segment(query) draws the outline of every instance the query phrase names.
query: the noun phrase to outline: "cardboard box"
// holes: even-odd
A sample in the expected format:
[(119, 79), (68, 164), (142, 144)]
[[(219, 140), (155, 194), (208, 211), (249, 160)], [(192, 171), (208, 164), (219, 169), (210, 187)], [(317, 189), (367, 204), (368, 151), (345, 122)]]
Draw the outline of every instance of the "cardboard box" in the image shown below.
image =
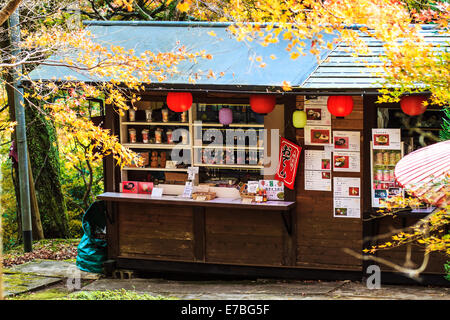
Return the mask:
[(139, 182), (138, 185), (138, 193), (141, 194), (151, 194), (152, 192), (153, 186), (153, 182)]
[(138, 193), (138, 182), (134, 181), (123, 181), (122, 184), (122, 192), (125, 193)]

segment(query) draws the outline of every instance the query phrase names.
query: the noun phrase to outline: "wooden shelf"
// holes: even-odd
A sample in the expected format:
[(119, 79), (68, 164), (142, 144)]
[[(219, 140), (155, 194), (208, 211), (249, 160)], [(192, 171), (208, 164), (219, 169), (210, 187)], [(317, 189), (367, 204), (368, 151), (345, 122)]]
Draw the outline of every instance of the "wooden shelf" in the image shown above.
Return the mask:
[(189, 126), (189, 123), (187, 122), (122, 122), (122, 125), (133, 125), (146, 126), (144, 125), (153, 126)]
[(240, 149), (251, 150), (264, 150), (264, 147), (258, 147), (242, 146), (244, 147), (236, 146), (231, 146), (233, 147), (225, 146), (212, 146), (208, 145), (204, 146), (194, 145), (194, 148), (197, 149), (231, 149), (236, 150)]
[(135, 143), (124, 143), (122, 145), (128, 148), (150, 149), (190, 149), (192, 145), (188, 144), (155, 144)]
[(236, 164), (232, 165), (222, 164), (200, 164), (196, 163), (198, 164), (194, 164), (194, 166), (203, 167), (222, 168), (229, 168), (248, 169), (264, 169), (264, 166), (258, 165), (240, 165)]
[[(258, 123), (252, 124), (242, 124), (234, 123), (229, 125), (230, 128), (264, 128), (264, 124), (256, 124)], [(193, 126), (196, 127), (226, 127), (222, 124), (218, 123), (203, 123), (199, 124), (194, 122)]]
[(144, 171), (152, 171), (177, 172), (186, 172), (189, 170), (186, 168), (160, 168), (142, 167), (136, 167), (138, 168), (132, 167), (124, 167), (122, 170)]

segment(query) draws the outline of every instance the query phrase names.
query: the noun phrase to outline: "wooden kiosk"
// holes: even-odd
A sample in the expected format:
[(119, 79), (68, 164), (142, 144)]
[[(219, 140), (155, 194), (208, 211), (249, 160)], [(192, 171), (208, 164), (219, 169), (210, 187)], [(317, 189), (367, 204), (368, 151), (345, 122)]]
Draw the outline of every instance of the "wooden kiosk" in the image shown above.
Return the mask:
[[(125, 146), (144, 154), (148, 162), (142, 167), (117, 168), (111, 156), (104, 161), (105, 192), (97, 197), (107, 203), (108, 266), (112, 268), (164, 272), (306, 279), (343, 280), (362, 280), (366, 275), (367, 266), (374, 263), (356, 258), (342, 250), (346, 248), (358, 253), (374, 244), (374, 236), (386, 233), (391, 229), (404, 227), (427, 215), (423, 213), (408, 213), (401, 217), (371, 218), (377, 209), (373, 205), (373, 158), (372, 141), (374, 128), (399, 128), (401, 133), (401, 140), (416, 148), (414, 134), (402, 127), (402, 123), (393, 123), (394, 114), (380, 122), (380, 115), (400, 111), (399, 104), (381, 105), (376, 103), (378, 86), (370, 71), (362, 72), (364, 66), (341, 45), (322, 54), (323, 62), (319, 66), (315, 57), (307, 54), (300, 62), (290, 60), (283, 42), (264, 49), (256, 44), (250, 49), (265, 57), (275, 52), (279, 58), (262, 70), (252, 68), (248, 60), (249, 48), (228, 37), (225, 24), (204, 23), (124, 22), (88, 22), (92, 31), (137, 49), (167, 50), (166, 43), (180, 39), (188, 43), (200, 44), (212, 51), (219, 70), (226, 69), (234, 76), (204, 80), (192, 85), (182, 77), (147, 86), (134, 115), (119, 117), (112, 106), (106, 105), (105, 128), (111, 129)], [(302, 147), (294, 189), (285, 188), (283, 200), (258, 203), (244, 203), (236, 186), (249, 180), (273, 179), (273, 172), (268, 172), (266, 165), (253, 157), (253, 153), (278, 160), (278, 150), (271, 147), (271, 136), (267, 137), (263, 144), (246, 142), (244, 146), (234, 146), (232, 152), (243, 151), (244, 158), (233, 163), (203, 161), (203, 152), (210, 147), (211, 140), (205, 139), (205, 133), (210, 129), (219, 130), (278, 129), (280, 136)], [(353, 103), (353, 111), (342, 119), (331, 115), (327, 124), (329, 146), (334, 132), (351, 132), (359, 147), (352, 150), (351, 159), (358, 161), (350, 171), (338, 166), (330, 154), (337, 152), (313, 141), (311, 128), (294, 128), (292, 121), (293, 111), (326, 110), (328, 96), (351, 96)], [(170, 158), (175, 149), (183, 150), (191, 165), (199, 168), (198, 184), (208, 184), (217, 197), (211, 200), (197, 200), (181, 198), (189, 167), (181, 166)], [(340, 216), (336, 210), (336, 178), (353, 178), (360, 182), (352, 215)], [(164, 119), (166, 95), (175, 91), (192, 92), (193, 105), (187, 114), (168, 113), (169, 119)], [(276, 96), (276, 109), (261, 118), (251, 113), (248, 100), (254, 93)], [(147, 181), (164, 190), (162, 197), (156, 199), (147, 194), (123, 193), (124, 181)], [(423, 275), (425, 283), (443, 283), (445, 257), (434, 255)], [(312, 168), (309, 156), (315, 152), (329, 152), (331, 167)], [(381, 266), (383, 282), (414, 282), (388, 268)], [(405, 254), (404, 248), (378, 253), (382, 257), (403, 265)], [(218, 121), (217, 115), (222, 106), (233, 109), (233, 122), (225, 127)], [(184, 128), (187, 133), (183, 145), (171, 143), (169, 130)], [(57, 72), (48, 66), (33, 71), (35, 79), (51, 79)], [(413, 263), (420, 265), (424, 254), (419, 247), (413, 251)], [(445, 39), (431, 30), (424, 30), (425, 36), (444, 43)], [(284, 79), (294, 84), (294, 90), (284, 92), (281, 88)], [(212, 41), (207, 35), (212, 28), (222, 42)], [(372, 41), (371, 46), (378, 50), (382, 44)], [(146, 110), (152, 110), (152, 118), (148, 119)], [(423, 130), (440, 130), (438, 125)], [(217, 48), (228, 48), (224, 55)], [(379, 57), (375, 54), (371, 57), (375, 61)], [(129, 130), (134, 129), (132, 139)]]

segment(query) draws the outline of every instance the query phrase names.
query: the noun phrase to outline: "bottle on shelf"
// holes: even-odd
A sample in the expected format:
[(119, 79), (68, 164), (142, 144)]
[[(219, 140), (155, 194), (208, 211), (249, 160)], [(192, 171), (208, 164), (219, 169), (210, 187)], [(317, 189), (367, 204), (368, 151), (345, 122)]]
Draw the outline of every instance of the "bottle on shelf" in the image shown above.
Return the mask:
[(132, 143), (136, 143), (136, 130), (134, 128), (130, 128), (128, 131), (129, 131), (129, 142)]
[(135, 110), (132, 108), (131, 107), (128, 111), (129, 120), (130, 122), (134, 122), (135, 120)]

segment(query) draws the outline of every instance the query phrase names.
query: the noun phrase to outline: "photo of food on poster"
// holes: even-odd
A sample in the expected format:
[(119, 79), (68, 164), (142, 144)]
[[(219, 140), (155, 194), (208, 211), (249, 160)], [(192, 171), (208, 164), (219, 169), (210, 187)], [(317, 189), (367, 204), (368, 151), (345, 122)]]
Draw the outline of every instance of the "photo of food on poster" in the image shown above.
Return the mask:
[(358, 152), (336, 152), (336, 150), (333, 154), (333, 171), (346, 172), (360, 172), (360, 153)]
[(334, 197), (339, 198), (343, 197), (358, 198), (361, 196), (361, 178), (343, 177), (334, 177), (333, 182), (333, 191)]
[(401, 130), (399, 129), (373, 128), (372, 133), (373, 149), (380, 149), (397, 150), (401, 150)]
[(323, 105), (308, 103), (310, 101), (306, 101), (304, 110), (306, 114), (307, 120), (307, 125), (331, 125), (331, 115), (327, 108), (326, 103)]
[(331, 191), (332, 187), (331, 180), (331, 172), (329, 171), (321, 171), (305, 170), (305, 190), (324, 191)]
[(305, 170), (331, 170), (331, 154), (328, 152), (320, 150), (305, 150)]
[(329, 126), (305, 126), (304, 131), (305, 145), (330, 145), (331, 143), (331, 127)]
[(268, 200), (284, 200), (284, 184), (282, 181), (274, 180), (259, 180), (259, 188), (262, 189), (266, 190)]
[(333, 144), (334, 150), (339, 151), (360, 151), (360, 132), (358, 131), (333, 131)]
[(334, 208), (333, 217), (340, 218), (360, 218), (361, 216), (361, 211), (360, 198), (334, 198)]

